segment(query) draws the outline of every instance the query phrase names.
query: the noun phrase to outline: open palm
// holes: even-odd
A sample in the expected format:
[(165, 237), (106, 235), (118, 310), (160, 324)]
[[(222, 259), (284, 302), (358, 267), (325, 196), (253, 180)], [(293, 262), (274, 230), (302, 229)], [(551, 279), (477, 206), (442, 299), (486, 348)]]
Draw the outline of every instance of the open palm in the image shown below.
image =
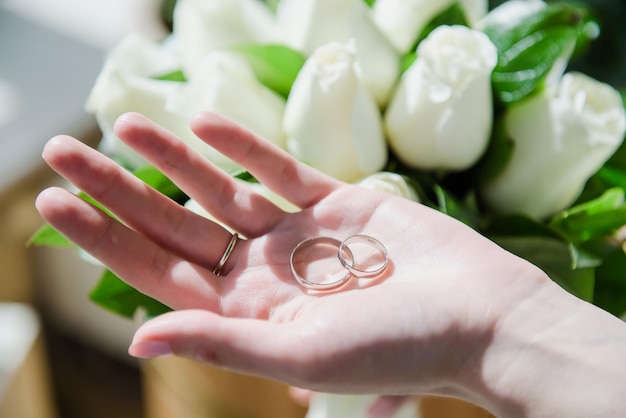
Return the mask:
[[(258, 180), (302, 209), (296, 213), (287, 213), (207, 161), (169, 133), (137, 113), (122, 116), (116, 125), (116, 134), (169, 177), (219, 221), (246, 238), (238, 241), (219, 278), (212, 273), (232, 235), (225, 227), (193, 213), (150, 188), (103, 155), (67, 136), (53, 138), (44, 149), (44, 157), (52, 168), (109, 209), (121, 222), (60, 188), (42, 192), (36, 206), (47, 221), (131, 285), (178, 311), (146, 323), (137, 333), (134, 354), (144, 356), (172, 352), (249, 373), (259, 374), (315, 389), (348, 392), (416, 393), (415, 369), (420, 370), (420, 391), (437, 392), (458, 378), (458, 370), (475, 351), (484, 348), (495, 320), (490, 303), (501, 289), (534, 270), (462, 224), (442, 214), (407, 200), (342, 183), (294, 160), (289, 154), (217, 115), (205, 113), (193, 119), (192, 129), (204, 141), (248, 170)], [(369, 234), (386, 245), (391, 263), (381, 276), (374, 279), (353, 279), (336, 292), (316, 293), (301, 287), (292, 275), (288, 256), (299, 241), (320, 235), (343, 239), (355, 234)], [(409, 368), (402, 360), (407, 358), (406, 349), (418, 352)], [(466, 342), (450, 349), (451, 340)], [(511, 276), (511, 266), (518, 266), (518, 273)], [(354, 350), (362, 350), (362, 355), (354, 357)]]

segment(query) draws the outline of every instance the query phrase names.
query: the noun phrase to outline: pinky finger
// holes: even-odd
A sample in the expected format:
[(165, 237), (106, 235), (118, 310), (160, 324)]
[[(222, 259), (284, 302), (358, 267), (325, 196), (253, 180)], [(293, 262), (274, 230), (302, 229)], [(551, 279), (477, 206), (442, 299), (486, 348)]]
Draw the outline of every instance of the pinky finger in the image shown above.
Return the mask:
[[(203, 275), (202, 270), (157, 245), (153, 242), (118, 222), (102, 211), (64, 189), (52, 188), (42, 191), (36, 201), (36, 206), (41, 215), (48, 223), (71, 241), (99, 260), (118, 276), (140, 291), (157, 299), (175, 309), (201, 306), (207, 309), (218, 309), (218, 296), (214, 287), (206, 284), (211, 275), (208, 271)], [(179, 280), (171, 274), (175, 270), (179, 276), (184, 276), (185, 280)]]

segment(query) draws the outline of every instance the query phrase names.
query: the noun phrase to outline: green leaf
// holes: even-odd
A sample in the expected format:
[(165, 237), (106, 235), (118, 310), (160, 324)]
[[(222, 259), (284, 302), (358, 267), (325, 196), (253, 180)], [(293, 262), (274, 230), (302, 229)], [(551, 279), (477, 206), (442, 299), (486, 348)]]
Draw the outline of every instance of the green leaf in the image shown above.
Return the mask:
[(416, 52), (412, 51), (404, 55), (401, 60), (400, 67), (400, 72), (403, 73), (408, 70), (411, 66), (416, 60), (417, 56)]
[(577, 36), (577, 31), (570, 28), (553, 28), (537, 32), (515, 45), (517, 50), (513, 51), (509, 50), (507, 60), (502, 60), (494, 70), (492, 74), (492, 81), (498, 98), (505, 103), (513, 103), (521, 100), (535, 92), (542, 84), (554, 65), (571, 47)]
[(564, 2), (546, 4), (546, 7), (530, 15), (512, 27), (497, 25), (484, 28), (485, 34), (489, 37), (496, 47), (500, 55), (505, 55), (507, 51), (514, 49), (515, 45), (521, 42), (526, 38), (541, 30), (556, 27), (578, 27), (583, 21), (586, 14), (586, 10)]
[(476, 165), (477, 179), (478, 184), (486, 184), (504, 170), (513, 154), (515, 146), (515, 142), (511, 138), (508, 133), (506, 127), (505, 118), (495, 118), (491, 137), (487, 149), (484, 154)]
[(249, 45), (241, 45), (233, 47), (235, 51), (241, 53), (247, 60), (251, 66), (258, 80), (263, 84), (281, 96), (286, 98), (289, 94), (292, 85), (305, 62), (306, 58), (300, 53), (286, 46), (280, 45), (259, 45), (251, 44)]
[(606, 165), (605, 165), (594, 175), (586, 182), (584, 189), (580, 196), (575, 203), (577, 205), (594, 199), (600, 196), (607, 191), (613, 188), (618, 188), (626, 190), (626, 170)]
[(488, 237), (507, 250), (525, 259), (543, 270), (549, 277), (563, 288), (578, 297), (589, 302), (593, 300), (595, 281), (594, 268), (584, 268), (572, 269), (574, 263), (570, 246), (564, 241), (545, 237), (523, 236), (516, 237), (496, 236)]
[(589, 268), (594, 268), (599, 266), (602, 264), (603, 260), (602, 256), (597, 255), (595, 251), (591, 251), (586, 248), (580, 247), (570, 242), (570, 252), (572, 256), (572, 269)]
[(620, 317), (626, 314), (626, 254), (620, 248), (611, 255), (605, 259), (602, 265), (596, 269), (596, 279), (594, 299), (594, 303), (604, 309)]
[(275, 12), (280, 2), (280, 0), (264, 0), (265, 3), (271, 11)]
[(248, 171), (242, 168), (240, 169), (235, 171), (231, 173), (230, 172), (231, 176), (239, 180), (245, 181), (251, 183), (259, 183), (259, 181)]
[(607, 165), (601, 168), (597, 174), (598, 178), (606, 185), (609, 187), (618, 187), (626, 190), (626, 170), (619, 168), (612, 167)]
[(624, 141), (618, 149), (604, 165), (587, 182), (584, 189), (576, 203), (584, 202), (595, 198), (601, 195), (609, 189), (617, 187), (626, 190), (626, 141)]
[(187, 200), (186, 194), (172, 181), (155, 167), (147, 165), (138, 168), (132, 173), (138, 178), (151, 187), (163, 194), (178, 202)]
[(101, 204), (89, 196), (85, 193), (81, 191), (77, 195), (77, 196), (96, 207), (101, 210), (112, 218), (117, 219), (110, 211)]
[(587, 215), (601, 213), (623, 206), (625, 201), (625, 194), (623, 189), (619, 188), (613, 188), (608, 190), (601, 196), (596, 199), (574, 206), (560, 216), (563, 217), (568, 217), (574, 215)]
[(437, 200), (438, 209), (442, 212), (458, 220), (475, 229), (477, 229), (480, 221), (480, 217), (476, 205), (476, 203), (471, 195), (465, 202), (460, 201), (454, 196), (436, 183), (434, 190)]
[(489, 235), (506, 236), (527, 236), (542, 237), (552, 239), (561, 239), (561, 236), (544, 224), (536, 221), (528, 217), (520, 215), (512, 215), (510, 216), (504, 216), (493, 219), (484, 232)]
[(604, 236), (613, 234), (617, 230), (626, 224), (626, 207), (621, 207), (600, 213), (592, 214), (582, 214), (579, 216), (573, 216), (563, 220), (558, 227), (571, 237), (575, 237), (577, 241), (585, 241), (598, 236)]
[(606, 165), (611, 167), (618, 168), (622, 170), (626, 171), (626, 140), (624, 140), (620, 146), (607, 162)]
[(498, 50), (498, 63), (492, 74), (492, 80), (495, 96), (502, 102), (508, 104), (519, 101), (538, 90), (557, 61), (573, 50), (580, 33), (583, 29), (584, 23), (585, 10), (566, 3), (554, 3), (528, 17), (512, 28), (506, 29), (499, 26), (485, 28), (485, 32), (490, 38)]
[(154, 317), (172, 310), (170, 308), (138, 291), (118, 278), (115, 274), (106, 269), (99, 282), (90, 294), (90, 299), (97, 304), (110, 311), (125, 317), (132, 318), (138, 309), (143, 309), (147, 316)]
[(598, 198), (573, 207), (557, 216), (550, 222), (550, 226), (562, 233), (574, 242), (582, 242), (595, 237), (610, 235), (626, 224), (626, 211), (624, 190), (620, 188), (614, 188), (606, 191), (603, 195)]
[(484, 229), (483, 233), (488, 236), (505, 237), (511, 239), (515, 237), (525, 238), (530, 237), (537, 239), (555, 240), (560, 242), (569, 249), (570, 269), (592, 268), (596, 267), (602, 263), (602, 257), (598, 256), (595, 251), (590, 251), (586, 248), (582, 248), (575, 245), (564, 237), (560, 233), (544, 223), (521, 215), (512, 215), (493, 219), (489, 225)]
[(173, 72), (154, 77), (154, 79), (162, 81), (163, 81), (186, 82), (187, 80), (182, 70), (178, 70)]
[(54, 247), (69, 247), (74, 246), (74, 244), (54, 228), (48, 224), (44, 224), (31, 236), (27, 242), (27, 245), (47, 246)]

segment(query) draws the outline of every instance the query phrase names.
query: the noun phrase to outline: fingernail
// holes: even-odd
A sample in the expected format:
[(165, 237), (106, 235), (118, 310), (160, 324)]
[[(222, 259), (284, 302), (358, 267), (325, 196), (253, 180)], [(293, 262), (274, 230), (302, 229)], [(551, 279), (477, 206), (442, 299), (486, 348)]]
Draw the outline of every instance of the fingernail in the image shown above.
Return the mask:
[(167, 344), (163, 342), (155, 341), (139, 341), (131, 344), (128, 351), (130, 355), (135, 357), (142, 358), (151, 358), (164, 356), (172, 354), (171, 347)]

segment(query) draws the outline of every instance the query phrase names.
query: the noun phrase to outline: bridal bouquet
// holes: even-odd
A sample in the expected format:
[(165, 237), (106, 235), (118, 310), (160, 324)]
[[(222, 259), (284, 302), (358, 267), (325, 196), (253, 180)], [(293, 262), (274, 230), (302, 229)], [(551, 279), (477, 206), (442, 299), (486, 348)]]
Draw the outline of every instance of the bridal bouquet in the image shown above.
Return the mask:
[[(310, 165), (341, 180), (395, 193), (433, 207), (466, 223), (499, 244), (540, 267), (566, 290), (619, 316), (626, 312), (626, 256), (623, 245), (626, 220), (626, 148), (623, 144), (626, 120), (622, 95), (612, 86), (570, 69), (570, 64), (589, 50), (601, 28), (586, 8), (565, 2), (510, 0), (490, 10), (487, 0), (375, 0), (178, 0), (173, 10), (171, 35), (159, 43), (131, 34), (110, 53), (86, 103), (103, 132), (100, 149), (160, 191), (195, 211), (199, 207), (169, 180), (122, 143), (113, 132), (113, 121), (125, 111), (141, 112), (173, 132), (207, 158), (242, 181), (247, 181), (288, 210), (294, 210), (232, 162), (195, 137), (187, 125), (197, 111), (208, 110), (223, 114)], [(132, 316), (138, 307), (155, 316), (169, 309), (125, 284), (108, 270), (91, 296), (94, 301), (122, 315)], [(70, 245), (63, 237), (46, 225), (31, 239), (37, 245)]]

